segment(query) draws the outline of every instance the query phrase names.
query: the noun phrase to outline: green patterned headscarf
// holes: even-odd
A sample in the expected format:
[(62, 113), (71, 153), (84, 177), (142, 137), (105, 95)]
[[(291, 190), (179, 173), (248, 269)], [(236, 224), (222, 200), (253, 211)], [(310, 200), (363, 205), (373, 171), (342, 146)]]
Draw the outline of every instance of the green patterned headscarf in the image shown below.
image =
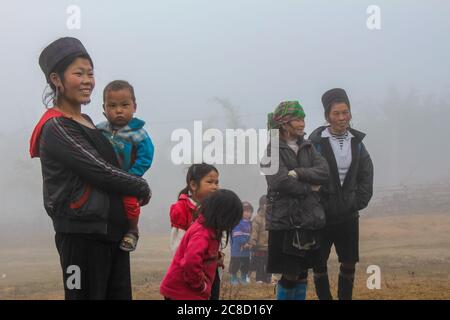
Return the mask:
[(302, 107), (298, 101), (284, 101), (279, 104), (273, 113), (268, 113), (268, 129), (280, 129), (281, 125), (293, 120), (297, 118), (305, 118), (305, 113)]

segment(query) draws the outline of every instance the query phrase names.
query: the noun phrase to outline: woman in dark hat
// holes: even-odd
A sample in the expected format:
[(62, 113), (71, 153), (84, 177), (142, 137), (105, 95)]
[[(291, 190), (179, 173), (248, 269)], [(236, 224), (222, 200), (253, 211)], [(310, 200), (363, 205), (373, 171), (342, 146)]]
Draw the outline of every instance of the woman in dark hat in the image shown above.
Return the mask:
[[(30, 142), (30, 156), (40, 158), (43, 178), (44, 206), (53, 223), (55, 231), (55, 242), (60, 258), (66, 299), (132, 299), (131, 286), (129, 253), (119, 249), (119, 244), (127, 229), (127, 221), (121, 199), (124, 194), (140, 198), (143, 205), (150, 200), (150, 189), (145, 180), (120, 170), (113, 148), (100, 131), (96, 129), (90, 118), (81, 112), (81, 106), (90, 103), (90, 96), (95, 85), (92, 60), (79, 39), (65, 37), (54, 41), (43, 50), (39, 58), (40, 66), (52, 91), (50, 96), (54, 107), (48, 108), (34, 129)], [(44, 101), (47, 106), (51, 101)]]
[[(318, 154), (311, 142), (304, 138), (305, 114), (301, 105), (296, 101), (281, 102), (274, 113), (269, 114), (269, 129), (278, 129), (280, 134), (279, 145), (279, 171), (275, 174), (266, 176), (268, 186), (266, 216), (266, 228), (269, 232), (268, 241), (268, 258), (267, 273), (283, 274), (277, 285), (277, 300), (305, 300), (306, 294), (308, 268), (314, 267), (318, 261), (319, 256), (317, 233), (325, 225), (325, 215), (320, 203), (319, 195), (320, 185), (328, 183), (328, 166), (324, 158)], [(272, 146), (268, 145), (268, 154)]]
[(330, 181), (328, 185), (323, 187), (321, 192), (325, 202), (326, 226), (322, 231), (321, 240), (322, 264), (314, 269), (314, 278), (318, 299), (332, 299), (327, 272), (327, 262), (331, 249), (334, 243), (340, 264), (340, 270), (338, 284), (338, 298), (344, 300), (351, 299), (352, 295), (355, 269), (355, 265), (359, 260), (359, 211), (367, 206), (372, 196), (373, 188), (373, 165), (369, 153), (362, 142), (365, 134), (350, 127), (351, 113), (349, 99), (344, 89), (337, 88), (326, 91), (321, 99), (325, 110), (325, 118), (330, 125), (317, 128), (308, 138), (315, 144), (316, 148), (326, 159), (330, 168)]

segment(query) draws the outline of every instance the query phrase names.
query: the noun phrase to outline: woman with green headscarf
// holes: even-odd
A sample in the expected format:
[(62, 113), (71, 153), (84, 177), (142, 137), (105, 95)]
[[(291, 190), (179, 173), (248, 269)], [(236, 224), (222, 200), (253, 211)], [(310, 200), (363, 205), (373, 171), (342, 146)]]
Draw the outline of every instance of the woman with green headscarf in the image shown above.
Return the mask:
[[(298, 101), (287, 101), (279, 104), (275, 111), (268, 115), (268, 128), (274, 130), (279, 130), (279, 171), (275, 174), (266, 176), (268, 187), (268, 198), (266, 218), (266, 228), (269, 232), (268, 249), (268, 261), (267, 272), (283, 275), (278, 283), (276, 292), (278, 300), (305, 300), (306, 293), (308, 269), (318, 264), (320, 257), (318, 246), (318, 232), (325, 224), (325, 215), (320, 202), (319, 190), (321, 185), (327, 183), (329, 171), (327, 162), (315, 149), (312, 143), (304, 138), (305, 118), (304, 110)], [(267, 153), (270, 153), (271, 145), (269, 144)]]

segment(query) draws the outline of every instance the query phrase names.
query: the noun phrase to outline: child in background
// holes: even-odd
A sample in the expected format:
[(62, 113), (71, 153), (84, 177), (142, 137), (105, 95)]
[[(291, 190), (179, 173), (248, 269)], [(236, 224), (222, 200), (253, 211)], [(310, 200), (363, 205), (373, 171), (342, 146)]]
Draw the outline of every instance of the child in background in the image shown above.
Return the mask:
[(265, 228), (265, 219), (266, 205), (267, 199), (264, 194), (259, 200), (259, 207), (257, 213), (255, 217), (252, 221), (252, 231), (250, 239), (250, 244), (253, 251), (253, 263), (255, 267), (256, 271), (256, 283), (271, 283), (271, 275), (266, 272), (267, 261), (268, 243), (268, 232)]
[[(191, 165), (187, 172), (186, 181), (186, 187), (180, 191), (177, 202), (171, 205), (170, 212), (171, 231), (170, 240), (170, 249), (174, 255), (181, 240), (188, 229), (196, 219), (198, 206), (200, 202), (204, 200), (209, 194), (216, 192), (219, 188), (219, 174), (217, 169), (213, 166), (205, 163)], [(213, 285), (210, 298), (218, 301), (220, 293), (220, 282), (221, 270), (223, 267), (223, 259), (224, 255), (221, 251), (221, 259)]]
[[(112, 145), (122, 169), (132, 174), (142, 177), (151, 166), (154, 154), (154, 147), (151, 139), (143, 127), (145, 122), (137, 118), (133, 117), (137, 107), (134, 89), (127, 81), (117, 80), (108, 84), (105, 88), (103, 94), (103, 102), (104, 115), (108, 120), (97, 125), (97, 127), (109, 141)], [(123, 200), (129, 226), (128, 232), (121, 241), (120, 248), (125, 251), (135, 251), (139, 236), (138, 222), (140, 213), (140, 206), (136, 198), (130, 197), (124, 197)]]
[(237, 274), (240, 270), (240, 281), (243, 285), (249, 283), (248, 277), (250, 265), (250, 244), (249, 244), (251, 232), (251, 218), (254, 210), (251, 204), (246, 201), (242, 203), (244, 212), (242, 220), (239, 223), (232, 231), (231, 244), (231, 256), (229, 268), (229, 271), (231, 275), (231, 283), (236, 286), (239, 282)]
[(205, 300), (210, 299), (212, 287), (216, 276), (218, 264), (222, 257), (219, 251), (223, 234), (226, 233), (226, 246), (231, 231), (239, 222), (242, 217), (243, 211), (242, 205), (240, 200), (234, 192), (227, 190), (218, 190), (205, 198), (198, 210), (198, 217), (185, 234), (180, 243), (170, 266), (160, 286), (160, 292), (166, 299), (173, 300)]

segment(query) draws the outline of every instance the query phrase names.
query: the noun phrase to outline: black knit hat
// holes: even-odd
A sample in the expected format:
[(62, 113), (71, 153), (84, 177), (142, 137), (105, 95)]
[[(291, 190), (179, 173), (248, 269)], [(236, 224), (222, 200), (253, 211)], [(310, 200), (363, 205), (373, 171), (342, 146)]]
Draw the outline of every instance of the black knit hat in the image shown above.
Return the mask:
[(65, 37), (57, 40), (48, 45), (41, 53), (39, 59), (39, 64), (42, 70), (45, 75), (47, 81), (49, 84), (49, 76), (54, 70), (58, 63), (64, 59), (70, 56), (77, 56), (84, 55), (89, 56), (89, 55), (82, 43), (78, 39), (70, 37)]
[(322, 103), (325, 110), (328, 113), (329, 109), (334, 102), (342, 102), (346, 103), (349, 107), (350, 109), (350, 102), (345, 90), (340, 88), (335, 88), (325, 92), (322, 97)]

